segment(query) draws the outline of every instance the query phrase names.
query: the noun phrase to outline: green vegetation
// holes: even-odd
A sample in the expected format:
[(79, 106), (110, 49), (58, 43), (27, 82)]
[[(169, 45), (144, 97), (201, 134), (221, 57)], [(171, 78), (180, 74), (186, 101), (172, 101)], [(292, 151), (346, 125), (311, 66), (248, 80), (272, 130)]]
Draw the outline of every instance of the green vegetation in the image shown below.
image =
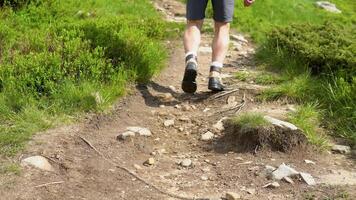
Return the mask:
[(288, 121), (289, 121), (294, 124), (303, 131), (310, 142), (315, 145), (322, 148), (327, 147), (328, 143), (326, 137), (319, 127), (320, 127), (320, 123), (321, 115), (319, 110), (318, 110), (316, 105), (312, 104), (308, 104), (301, 106), (296, 110), (298, 111), (290, 113)]
[(5, 6), (0, 11), (0, 154), (12, 155), (22, 148), (25, 141), (29, 139), (33, 133), (41, 131), (67, 121), (83, 112), (101, 111), (110, 106), (117, 97), (125, 93), (126, 83), (130, 81), (146, 82), (163, 67), (166, 55), (160, 41), (166, 37), (175, 35), (177, 26), (163, 21), (148, 0), (123, 0), (111, 1), (107, 0), (87, 1), (51, 0), (53, 1), (32, 1), (17, 10)]
[(14, 163), (7, 163), (5, 164), (1, 164), (0, 167), (0, 174), (12, 174), (19, 175), (21, 173), (21, 169), (19, 165)]
[(244, 71), (239, 71), (235, 73), (235, 78), (241, 81), (254, 81), (256, 84), (267, 85), (277, 84), (283, 82), (284, 80), (284, 78), (275, 73), (263, 71), (250, 72)]
[[(244, 8), (241, 2), (237, 2), (233, 27), (249, 34), (260, 47), (256, 56), (262, 70), (266, 70), (279, 74), (273, 78), (266, 75), (254, 78), (256, 83), (263, 84), (275, 84), (272, 88), (265, 91), (259, 96), (263, 100), (275, 100), (282, 98), (301, 104), (301, 107), (307, 109), (299, 114), (313, 113), (306, 110), (313, 110), (318, 114), (322, 109), (323, 116), (318, 118), (330, 131), (334, 136), (346, 138), (352, 143), (356, 144), (356, 62), (355, 58), (356, 50), (356, 34), (355, 30), (356, 16), (356, 2), (351, 0), (330, 0), (343, 12), (340, 14), (330, 13), (315, 6), (315, 1), (305, 0), (294, 0), (290, 1), (276, 0), (257, 1), (251, 8)], [(311, 130), (307, 122), (300, 122), (308, 137), (314, 143), (322, 143), (324, 136), (316, 137), (312, 132), (316, 135), (320, 133)], [(239, 79), (250, 79), (242, 75), (237, 75)], [(312, 109), (308, 105), (319, 105)]]
[(267, 126), (271, 124), (269, 122), (265, 120), (263, 115), (259, 113), (244, 113), (231, 119), (231, 123), (238, 126), (243, 130), (255, 129), (261, 127)]
[(334, 3), (342, 10), (342, 14), (336, 14), (328, 12), (316, 7), (314, 4), (316, 0), (257, 0), (252, 7), (244, 8), (242, 1), (236, 1), (235, 12), (235, 16), (233, 24), (238, 30), (248, 33), (258, 43), (265, 41), (267, 34), (276, 26), (287, 26), (292, 23), (301, 24), (299, 23), (322, 24), (328, 21), (347, 27), (351, 27), (355, 25), (356, 19), (355, 15), (356, 3), (354, 0), (329, 0)]

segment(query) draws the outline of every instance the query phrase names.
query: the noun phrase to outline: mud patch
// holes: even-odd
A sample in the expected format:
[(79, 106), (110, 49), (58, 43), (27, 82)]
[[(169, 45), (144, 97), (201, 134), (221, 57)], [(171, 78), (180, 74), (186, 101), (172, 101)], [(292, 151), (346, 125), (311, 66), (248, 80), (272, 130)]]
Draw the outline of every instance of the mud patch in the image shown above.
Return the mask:
[(267, 150), (278, 151), (286, 153), (291, 152), (296, 150), (300, 151), (301, 150), (307, 149), (308, 144), (308, 140), (301, 130), (291, 130), (287, 128), (280, 127), (271, 125), (262, 127), (245, 129), (235, 123), (228, 121), (224, 123), (225, 129), (225, 133), (216, 143), (216, 150), (220, 152), (232, 151), (239, 152), (254, 152), (260, 150)]

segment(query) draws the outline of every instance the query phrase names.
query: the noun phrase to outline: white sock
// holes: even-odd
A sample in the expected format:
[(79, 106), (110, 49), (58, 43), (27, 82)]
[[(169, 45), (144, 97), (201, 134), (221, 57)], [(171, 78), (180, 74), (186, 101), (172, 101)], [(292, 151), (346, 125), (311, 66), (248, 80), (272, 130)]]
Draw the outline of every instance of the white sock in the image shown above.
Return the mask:
[(223, 67), (223, 63), (217, 61), (213, 61), (211, 64), (211, 66), (218, 67), (218, 68), (222, 68)]
[(189, 52), (185, 55), (185, 59), (186, 58), (191, 55), (193, 55), (193, 57), (188, 60), (186, 60), (186, 63), (191, 62), (195, 62), (193, 63), (197, 64), (197, 59), (196, 61), (197, 55), (197, 53), (195, 52)]

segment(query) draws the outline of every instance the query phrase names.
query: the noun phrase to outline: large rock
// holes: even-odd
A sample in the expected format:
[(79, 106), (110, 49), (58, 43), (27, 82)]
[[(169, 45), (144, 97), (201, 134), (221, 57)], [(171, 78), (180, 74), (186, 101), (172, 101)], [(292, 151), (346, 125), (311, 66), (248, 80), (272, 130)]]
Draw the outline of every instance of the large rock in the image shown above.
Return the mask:
[(283, 121), (269, 116), (265, 116), (264, 118), (269, 122), (274, 125), (277, 126), (284, 128), (287, 128), (291, 130), (299, 130), (297, 129), (299, 128), (294, 125), (288, 122)]
[(318, 7), (330, 12), (335, 13), (342, 13), (342, 11), (337, 8), (336, 5), (330, 2), (326, 1), (318, 1), (314, 4)]
[(351, 147), (349, 146), (339, 145), (335, 145), (332, 147), (332, 151), (337, 153), (346, 154), (350, 154), (351, 152)]
[(288, 166), (283, 163), (283, 164), (280, 165), (276, 170), (272, 172), (271, 177), (272, 179), (277, 180), (281, 180), (285, 177), (287, 177), (294, 176), (299, 174), (299, 172), (292, 168)]
[(23, 166), (27, 166), (29, 165), (37, 168), (42, 170), (49, 171), (54, 171), (54, 168), (52, 166), (45, 157), (41, 156), (33, 156), (22, 160), (22, 162), (21, 162)]

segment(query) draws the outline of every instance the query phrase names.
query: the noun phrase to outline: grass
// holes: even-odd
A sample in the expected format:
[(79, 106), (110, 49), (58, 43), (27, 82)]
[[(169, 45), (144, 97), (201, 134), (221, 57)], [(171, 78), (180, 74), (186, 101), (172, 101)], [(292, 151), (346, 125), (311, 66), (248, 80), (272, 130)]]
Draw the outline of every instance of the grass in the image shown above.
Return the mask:
[(12, 163), (8, 163), (6, 164), (2, 164), (0, 167), (0, 174), (10, 174), (19, 175), (21, 172), (21, 168), (18, 164)]
[(317, 1), (311, 0), (291, 0), (287, 1), (283, 0), (257, 0), (252, 7), (246, 8), (243, 5), (243, 1), (236, 1), (234, 22), (233, 22), (232, 26), (243, 32), (247, 33), (258, 43), (263, 43), (266, 39), (266, 35), (276, 26), (285, 26), (294, 23), (304, 23), (321, 24), (327, 21), (332, 21), (338, 24), (342, 24), (346, 26), (354, 26), (356, 19), (355, 13), (356, 3), (352, 0), (330, 0), (334, 3), (342, 10), (342, 14), (338, 14), (330, 13), (319, 8), (318, 8), (313, 4)]
[(176, 37), (183, 27), (174, 23), (165, 23), (148, 0), (123, 0), (111, 1), (107, 0), (87, 1), (54, 0), (31, 3), (15, 10), (7, 6), (0, 10), (0, 154), (11, 157), (21, 150), (34, 133), (62, 124), (73, 121), (87, 112), (102, 112), (108, 109), (116, 99), (127, 92), (127, 82), (146, 82), (164, 67), (166, 55), (162, 41), (169, 37)]
[(249, 113), (244, 113), (238, 116), (231, 119), (232, 124), (239, 126), (243, 130), (255, 129), (261, 127), (267, 126), (271, 124), (269, 122), (265, 120), (263, 115), (259, 113), (253, 113), (247, 112)]
[(305, 104), (307, 105), (302, 105), (298, 107), (297, 111), (289, 114), (288, 120), (302, 130), (308, 139), (310, 143), (315, 145), (321, 148), (325, 148), (328, 147), (328, 140), (324, 133), (321, 129), (320, 127), (321, 123), (322, 115), (317, 107), (317, 105), (313, 104)]

